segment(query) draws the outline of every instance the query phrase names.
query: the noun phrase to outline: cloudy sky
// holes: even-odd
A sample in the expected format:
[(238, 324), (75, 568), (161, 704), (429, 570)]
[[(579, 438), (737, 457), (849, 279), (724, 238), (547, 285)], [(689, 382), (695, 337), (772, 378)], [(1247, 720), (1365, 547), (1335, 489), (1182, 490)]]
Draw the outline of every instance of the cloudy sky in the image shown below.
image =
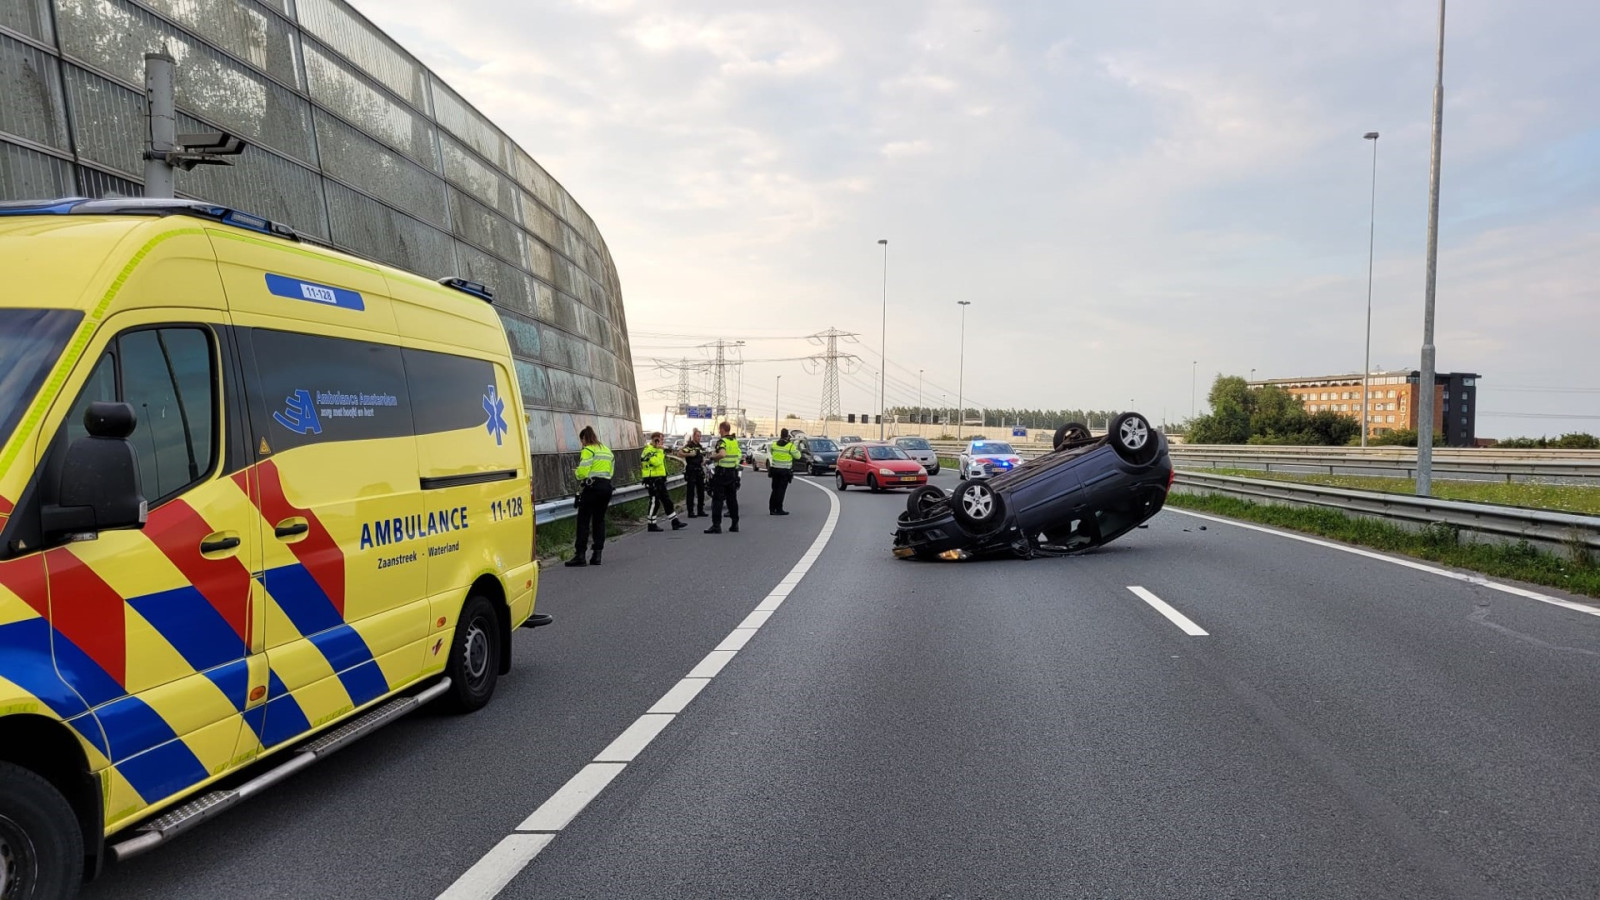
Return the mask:
[[(1379, 130), (1372, 364), (1417, 368), (1422, 326), (1430, 122), (1437, 5), (1433, 0), (1158, 0), (1125, 3), (999, 0), (767, 3), (732, 0), (356, 0), (357, 6), (492, 118), (566, 186), (596, 220), (619, 266), (646, 413), (674, 377), (654, 371), (650, 359), (701, 355), (695, 346), (715, 338), (746, 339), (742, 402), (755, 413), (771, 409), (776, 376), (783, 375), (782, 411), (816, 415), (822, 380), (793, 359), (813, 351), (798, 337), (832, 326), (859, 333), (862, 371), (844, 380), (845, 410), (873, 410), (883, 292), (882, 238), (888, 239), (889, 404), (915, 402), (919, 370), (929, 406), (957, 389), (958, 300), (967, 300), (965, 392), (970, 405), (1129, 408), (1179, 421), (1216, 373), (1281, 377), (1361, 370), (1373, 145), (1361, 134)], [(1439, 369), (1480, 372), (1480, 435), (1600, 432), (1600, 60), (1600, 5), (1590, 0), (1455, 0), (1448, 20), (1437, 332)]]

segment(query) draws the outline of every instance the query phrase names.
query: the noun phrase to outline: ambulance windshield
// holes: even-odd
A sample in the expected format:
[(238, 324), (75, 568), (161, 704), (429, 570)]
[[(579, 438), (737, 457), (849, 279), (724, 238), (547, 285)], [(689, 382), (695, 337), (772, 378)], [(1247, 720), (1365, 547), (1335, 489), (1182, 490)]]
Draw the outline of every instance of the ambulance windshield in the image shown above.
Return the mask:
[(7, 441), (83, 316), (78, 310), (0, 309), (0, 445)]

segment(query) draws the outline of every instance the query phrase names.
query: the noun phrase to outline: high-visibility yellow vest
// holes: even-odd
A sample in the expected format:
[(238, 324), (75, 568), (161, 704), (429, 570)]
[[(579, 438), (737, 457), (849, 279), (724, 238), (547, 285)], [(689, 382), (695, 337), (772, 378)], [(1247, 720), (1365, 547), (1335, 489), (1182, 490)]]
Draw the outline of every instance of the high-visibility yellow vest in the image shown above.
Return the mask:
[(716, 461), (717, 466), (721, 468), (736, 469), (740, 466), (742, 458), (742, 451), (736, 438), (728, 437), (719, 439), (719, 446), (725, 455), (720, 459)]
[(614, 469), (614, 457), (612, 451), (602, 444), (585, 445), (581, 450), (579, 464), (575, 472), (577, 480), (582, 481), (592, 478), (612, 479)]
[(796, 446), (792, 443), (784, 443), (774, 442), (770, 447), (770, 467), (776, 469), (786, 469), (791, 468), (798, 455)]
[(641, 463), (641, 477), (647, 478), (656, 477), (664, 477), (667, 473), (665, 461), (665, 453), (663, 449), (652, 446), (647, 446), (642, 450)]

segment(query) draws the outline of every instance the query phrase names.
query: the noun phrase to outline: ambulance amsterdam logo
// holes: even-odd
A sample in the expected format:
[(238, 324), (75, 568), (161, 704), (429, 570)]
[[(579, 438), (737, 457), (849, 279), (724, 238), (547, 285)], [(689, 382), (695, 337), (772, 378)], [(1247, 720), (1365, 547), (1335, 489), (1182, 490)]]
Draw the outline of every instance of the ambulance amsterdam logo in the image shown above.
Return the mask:
[(288, 430), (301, 435), (320, 434), (322, 430), (310, 392), (301, 388), (286, 398), (286, 408), (273, 414), (273, 419)]
[(483, 409), (487, 415), (486, 430), (493, 435), (498, 446), (502, 444), (504, 434), (508, 431), (508, 426), (504, 417), (504, 400), (497, 395), (496, 387), (492, 384), (487, 387), (488, 392), (482, 399)]

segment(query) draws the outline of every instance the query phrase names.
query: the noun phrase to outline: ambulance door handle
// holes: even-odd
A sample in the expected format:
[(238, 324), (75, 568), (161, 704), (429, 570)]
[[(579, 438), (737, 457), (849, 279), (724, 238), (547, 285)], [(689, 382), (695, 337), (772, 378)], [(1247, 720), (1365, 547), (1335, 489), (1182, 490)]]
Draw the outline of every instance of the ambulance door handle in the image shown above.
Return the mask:
[(239, 536), (224, 532), (218, 532), (207, 536), (200, 542), (200, 551), (203, 556), (223, 554), (238, 548), (242, 542)]
[(309, 531), (309, 524), (304, 518), (294, 517), (282, 521), (275, 526), (275, 536), (286, 541), (306, 535)]

